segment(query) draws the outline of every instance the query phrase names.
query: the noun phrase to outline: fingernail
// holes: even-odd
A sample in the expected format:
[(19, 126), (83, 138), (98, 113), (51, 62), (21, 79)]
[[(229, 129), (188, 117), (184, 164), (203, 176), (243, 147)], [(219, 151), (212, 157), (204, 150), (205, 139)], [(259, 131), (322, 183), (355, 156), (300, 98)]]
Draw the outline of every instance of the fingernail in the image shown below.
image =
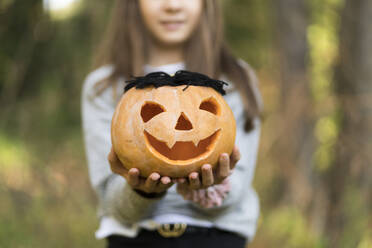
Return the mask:
[(228, 160), (229, 156), (227, 153), (223, 153), (222, 156), (222, 157), (224, 160)]
[(209, 170), (211, 167), (212, 166), (208, 164), (204, 164), (206, 165), (203, 165), (202, 169), (205, 170)]
[(160, 177), (160, 175), (156, 173), (157, 174), (152, 174), (151, 177), (151, 179), (155, 181), (159, 179)]
[(161, 182), (165, 185), (169, 183), (170, 183), (171, 179), (170, 181), (170, 178), (166, 177), (163, 177), (161, 180)]
[(198, 175), (196, 172), (194, 172), (190, 174), (191, 179), (197, 179)]

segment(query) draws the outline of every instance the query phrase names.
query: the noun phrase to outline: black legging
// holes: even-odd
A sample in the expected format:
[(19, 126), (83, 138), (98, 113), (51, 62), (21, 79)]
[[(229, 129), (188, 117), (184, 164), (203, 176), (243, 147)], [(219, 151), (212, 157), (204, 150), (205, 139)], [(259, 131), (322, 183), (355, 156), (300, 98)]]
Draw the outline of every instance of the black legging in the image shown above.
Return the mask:
[(149, 247), (172, 248), (220, 248), (244, 248), (246, 241), (244, 238), (233, 233), (219, 230), (214, 228), (206, 228), (203, 231), (187, 232), (181, 236), (176, 238), (165, 238), (158, 234), (157, 231), (151, 231), (143, 230), (134, 238), (129, 238), (118, 235), (113, 235), (108, 237), (108, 243), (107, 248), (145, 248)]

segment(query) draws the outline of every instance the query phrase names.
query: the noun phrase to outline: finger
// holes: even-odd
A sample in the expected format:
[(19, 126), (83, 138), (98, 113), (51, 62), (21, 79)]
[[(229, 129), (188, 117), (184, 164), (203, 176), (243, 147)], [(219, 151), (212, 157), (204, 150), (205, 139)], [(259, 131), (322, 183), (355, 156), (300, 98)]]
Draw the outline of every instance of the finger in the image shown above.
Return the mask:
[(127, 180), (129, 184), (133, 187), (134, 187), (138, 186), (140, 181), (139, 174), (140, 174), (138, 169), (136, 168), (131, 168), (128, 173), (128, 177)]
[(116, 153), (114, 151), (112, 146), (108, 155), (108, 159), (110, 163), (116, 161), (117, 159)]
[(203, 186), (211, 186), (214, 182), (214, 180), (212, 168), (210, 164), (206, 164), (202, 166), (202, 182)]
[(207, 190), (205, 189), (201, 189), (197, 191), (197, 196), (199, 204), (203, 206), (206, 206), (208, 201)]
[(155, 172), (153, 173), (146, 179), (145, 184), (145, 188), (148, 193), (153, 192), (154, 192), (160, 178), (160, 175), (157, 173)]
[(222, 187), (216, 187), (215, 191), (218, 196), (218, 197), (225, 198), (227, 194), (223, 189), (220, 188)]
[(194, 190), (190, 191), (191, 193), (191, 198), (193, 202), (198, 202), (199, 201), (198, 194), (199, 196), (198, 191), (200, 190)]
[(157, 191), (158, 193), (166, 191), (169, 187), (173, 185), (172, 181), (169, 177), (165, 176), (161, 178), (159, 184), (158, 182)]
[(124, 167), (114, 151), (112, 147), (111, 150), (108, 156), (108, 161), (109, 161), (112, 172), (119, 174), (125, 177), (127, 176), (128, 170)]
[(188, 190), (188, 185), (186, 179), (183, 178), (183, 180), (177, 179), (178, 184), (177, 185), (177, 192), (183, 196), (185, 197), (186, 194)]
[(230, 168), (233, 169), (238, 161), (240, 160), (241, 156), (241, 154), (237, 146), (234, 146), (234, 148), (232, 154), (230, 156)]
[(173, 184), (174, 183), (182, 184), (186, 182), (186, 179), (184, 178), (173, 178), (171, 179)]
[(230, 172), (230, 159), (227, 153), (222, 153), (219, 159), (219, 163), (218, 167), (217, 176), (219, 180), (222, 180), (229, 176)]
[(186, 184), (187, 182), (188, 181), (184, 178), (180, 178), (176, 179), (177, 183), (182, 184)]
[(193, 172), (189, 174), (189, 176), (190, 188), (195, 189), (196, 189), (200, 188), (200, 184), (199, 173), (195, 172)]

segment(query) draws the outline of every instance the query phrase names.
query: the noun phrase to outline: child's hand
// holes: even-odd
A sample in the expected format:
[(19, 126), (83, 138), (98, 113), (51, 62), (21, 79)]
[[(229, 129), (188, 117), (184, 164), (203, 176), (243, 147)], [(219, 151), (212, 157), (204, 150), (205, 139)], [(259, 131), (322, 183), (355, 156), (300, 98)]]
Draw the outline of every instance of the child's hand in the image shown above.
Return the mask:
[(231, 155), (224, 153), (220, 155), (219, 163), (214, 171), (211, 166), (212, 165), (207, 164), (203, 165), (201, 175), (197, 172), (193, 172), (189, 174), (188, 178), (180, 178), (175, 181), (179, 183), (177, 184), (178, 192), (184, 192), (186, 189), (191, 190), (195, 190), (207, 188), (213, 185), (220, 184), (230, 175), (232, 170), (235, 166), (237, 162), (240, 158), (240, 154), (239, 150), (237, 146), (235, 146)]
[(166, 176), (161, 177), (158, 173), (154, 172), (149, 177), (145, 178), (140, 177), (140, 173), (139, 169), (135, 168), (131, 168), (129, 171), (124, 167), (112, 148), (109, 154), (108, 158), (111, 168), (113, 172), (122, 176), (126, 179), (129, 185), (134, 189), (147, 193), (160, 193), (165, 192), (168, 188), (172, 186), (173, 184), (170, 178)]
[(214, 185), (205, 189), (192, 190), (186, 187), (177, 187), (178, 193), (185, 199), (193, 202), (199, 205), (204, 208), (208, 208), (221, 206), (224, 200), (227, 196), (231, 189), (230, 185), (229, 178), (227, 178), (220, 184)]

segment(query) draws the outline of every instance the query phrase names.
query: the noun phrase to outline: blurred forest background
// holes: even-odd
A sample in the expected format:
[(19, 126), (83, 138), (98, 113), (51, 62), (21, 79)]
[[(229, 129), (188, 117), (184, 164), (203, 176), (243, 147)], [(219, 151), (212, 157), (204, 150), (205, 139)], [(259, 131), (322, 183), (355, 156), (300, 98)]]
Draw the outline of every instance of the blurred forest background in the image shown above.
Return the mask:
[[(302, 247), (345, 247), (372, 248), (372, 242), (372, 32), (372, 0), (224, 0), (225, 26), (227, 38), (236, 55), (251, 63), (258, 73), (265, 105), (260, 151), (254, 184), (260, 197), (262, 210), (256, 237), (250, 247)], [(104, 242), (94, 240), (94, 232), (98, 225), (95, 213), (96, 199), (90, 187), (84, 153), (80, 123), (80, 95), (82, 82), (91, 69), (91, 62), (94, 52), (104, 33), (112, 1), (92, 0), (80, 0), (61, 10), (54, 10), (44, 0), (0, 0), (0, 243), (0, 247), (103, 247)]]

